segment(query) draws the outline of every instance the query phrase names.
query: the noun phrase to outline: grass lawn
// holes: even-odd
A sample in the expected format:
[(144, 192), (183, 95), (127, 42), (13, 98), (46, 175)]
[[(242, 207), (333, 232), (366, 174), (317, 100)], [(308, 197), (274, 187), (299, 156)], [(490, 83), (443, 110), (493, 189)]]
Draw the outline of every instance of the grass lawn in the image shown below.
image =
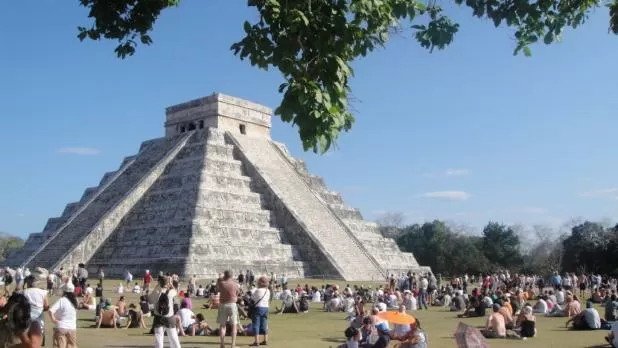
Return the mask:
[[(305, 314), (295, 314), (273, 315), (269, 317), (270, 340), (269, 347), (275, 348), (310, 347), (334, 347), (343, 342), (343, 332), (347, 326), (343, 313), (330, 313), (322, 312), (321, 305), (312, 304), (310, 312)], [(578, 332), (568, 331), (564, 328), (565, 318), (548, 318), (537, 316), (538, 337), (523, 341), (509, 340), (490, 340), (490, 347), (605, 347), (603, 338), (607, 332), (602, 330), (596, 331)], [(87, 348), (119, 347), (153, 347), (153, 336), (143, 334), (148, 331), (144, 329), (101, 329), (91, 328), (94, 323), (94, 312), (80, 310), (78, 318), (78, 336), (79, 346)], [(455, 347), (454, 331), (460, 319), (469, 325), (480, 326), (484, 324), (484, 318), (458, 319), (453, 313), (432, 307), (429, 311), (418, 311), (412, 312), (421, 322), (428, 335), (430, 347)], [(218, 337), (181, 337), (182, 348), (218, 346)], [(214, 324), (217, 310), (199, 310), (206, 301), (193, 298), (194, 312), (204, 314), (208, 322)], [(113, 303), (119, 298), (113, 291), (113, 288), (119, 281), (105, 281), (104, 296), (111, 298)], [(251, 337), (238, 337), (237, 346), (248, 346), (252, 341)], [(125, 292), (127, 304), (139, 302), (137, 295)], [(47, 318), (47, 343), (51, 347), (51, 322)], [(307, 280), (310, 285), (321, 285), (323, 281)], [(280, 301), (275, 301), (271, 306), (271, 310), (280, 305)], [(146, 324), (151, 325), (151, 319), (147, 318)], [(52, 305), (56, 297), (49, 299)], [(599, 313), (603, 314), (602, 309), (598, 307)], [(305, 281), (298, 281), (303, 285)], [(340, 286), (345, 284), (339, 281)], [(297, 281), (291, 281), (294, 285)], [(229, 348), (229, 336), (227, 340)], [(95, 284), (94, 279), (91, 284)]]

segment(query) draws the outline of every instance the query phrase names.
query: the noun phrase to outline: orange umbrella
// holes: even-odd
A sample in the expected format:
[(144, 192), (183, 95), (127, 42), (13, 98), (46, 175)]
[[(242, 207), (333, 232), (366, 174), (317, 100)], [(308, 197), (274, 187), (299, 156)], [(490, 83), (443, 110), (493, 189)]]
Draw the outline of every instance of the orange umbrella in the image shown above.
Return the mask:
[(377, 316), (382, 319), (388, 321), (389, 323), (407, 325), (415, 323), (416, 321), (415, 317), (406, 313), (402, 313), (394, 311), (388, 312), (380, 312)]

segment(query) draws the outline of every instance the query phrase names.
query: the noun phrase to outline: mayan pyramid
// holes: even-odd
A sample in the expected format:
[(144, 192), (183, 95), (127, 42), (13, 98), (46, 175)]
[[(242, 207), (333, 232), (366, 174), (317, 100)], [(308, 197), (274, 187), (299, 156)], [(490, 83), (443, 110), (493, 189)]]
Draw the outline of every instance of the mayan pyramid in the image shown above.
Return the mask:
[(328, 190), (322, 178), (309, 174), (303, 162), (292, 158), (285, 145), (270, 140), (271, 109), (251, 102), (220, 93), (166, 108), (165, 137), (143, 142), (137, 155), (125, 158), (118, 170), (105, 174), (97, 187), (86, 189), (79, 202), (68, 204), (60, 217), (50, 218), (42, 233), (30, 234), (23, 248), (10, 256), (7, 264), (13, 266), (73, 269), (78, 263), (85, 263), (91, 271), (103, 266), (108, 275), (120, 276), (126, 269), (139, 273), (144, 269), (171, 271), (185, 276), (195, 274), (202, 278), (212, 278), (225, 269), (236, 271), (250, 269), (260, 273), (284, 274), (290, 278), (323, 277), (351, 280), (380, 280), (392, 273), (423, 271), (412, 254), (401, 252), (394, 240), (382, 236), (376, 224), (364, 220), (358, 210), (346, 206), (338, 193)]

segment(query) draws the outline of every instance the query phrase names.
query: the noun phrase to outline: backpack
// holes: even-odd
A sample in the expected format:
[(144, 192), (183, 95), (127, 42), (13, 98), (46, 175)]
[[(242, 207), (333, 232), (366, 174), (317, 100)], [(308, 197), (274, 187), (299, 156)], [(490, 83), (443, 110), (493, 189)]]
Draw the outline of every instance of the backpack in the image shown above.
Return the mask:
[(170, 309), (169, 304), (169, 296), (168, 296), (170, 289), (169, 289), (164, 293), (162, 293), (159, 297), (157, 305), (157, 310), (158, 314), (164, 316), (168, 314)]

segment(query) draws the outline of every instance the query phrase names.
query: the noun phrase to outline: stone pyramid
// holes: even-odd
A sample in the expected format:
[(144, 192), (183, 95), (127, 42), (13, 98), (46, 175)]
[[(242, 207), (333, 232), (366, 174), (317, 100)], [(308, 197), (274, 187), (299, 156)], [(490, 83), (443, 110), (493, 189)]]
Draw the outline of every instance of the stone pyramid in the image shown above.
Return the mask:
[(166, 108), (165, 137), (143, 142), (137, 155), (125, 158), (117, 171), (106, 173), (98, 186), (87, 189), (79, 202), (68, 204), (60, 217), (50, 219), (42, 232), (30, 235), (23, 248), (10, 256), (7, 265), (18, 266), (70, 269), (83, 262), (91, 271), (103, 266), (109, 276), (121, 276), (125, 270), (140, 272), (144, 269), (172, 271), (185, 276), (195, 274), (202, 278), (212, 278), (225, 269), (237, 271), (251, 269), (258, 273), (284, 274), (290, 278), (323, 277), (350, 280), (380, 280), (392, 273), (427, 270), (419, 266), (412, 254), (401, 252), (393, 239), (382, 237), (376, 224), (364, 220), (358, 210), (346, 206), (338, 193), (329, 191), (321, 178), (309, 174), (303, 162), (292, 158), (285, 145), (270, 140), (271, 110), (261, 105), (221, 94), (214, 95)]

